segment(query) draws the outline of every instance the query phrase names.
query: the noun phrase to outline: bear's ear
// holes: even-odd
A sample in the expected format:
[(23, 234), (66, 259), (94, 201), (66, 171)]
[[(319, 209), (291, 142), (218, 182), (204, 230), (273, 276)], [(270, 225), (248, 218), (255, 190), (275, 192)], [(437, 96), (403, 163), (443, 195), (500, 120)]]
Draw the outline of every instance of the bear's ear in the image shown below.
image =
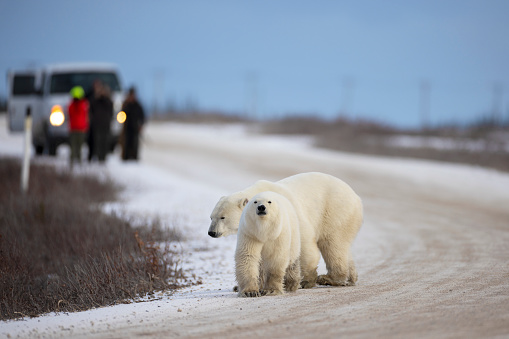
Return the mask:
[(244, 208), (247, 204), (249, 200), (246, 198), (242, 199), (239, 202), (239, 208), (243, 209), (243, 206)]

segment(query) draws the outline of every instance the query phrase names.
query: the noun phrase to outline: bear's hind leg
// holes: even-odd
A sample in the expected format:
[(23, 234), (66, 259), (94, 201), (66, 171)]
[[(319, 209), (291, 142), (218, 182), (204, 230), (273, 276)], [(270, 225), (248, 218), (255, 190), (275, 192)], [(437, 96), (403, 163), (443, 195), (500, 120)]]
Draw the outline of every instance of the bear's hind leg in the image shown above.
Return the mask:
[(346, 283), (343, 283), (343, 280), (334, 279), (332, 275), (326, 274), (328, 275), (322, 275), (318, 276), (317, 281), (318, 285), (340, 286), (355, 286), (358, 279), (358, 276), (353, 259), (350, 259), (349, 264), (348, 273), (348, 277)]
[(349, 271), (350, 254), (348, 249), (341, 248), (337, 245), (333, 244), (330, 242), (320, 242), (318, 245), (321, 251), (323, 257), (326, 264), (327, 274), (318, 276), (317, 281), (318, 285), (341, 286), (345, 286), (349, 285), (348, 280), (350, 274)]
[(347, 284), (350, 286), (354, 286), (356, 283), (358, 279), (358, 275), (356, 269), (355, 264), (352, 258), (350, 258), (349, 265), (349, 274)]
[(297, 259), (294, 263), (290, 264), (287, 269), (286, 272), (284, 280), (284, 284), (285, 290), (289, 292), (293, 292), (297, 290), (299, 288), (301, 280), (300, 261)]

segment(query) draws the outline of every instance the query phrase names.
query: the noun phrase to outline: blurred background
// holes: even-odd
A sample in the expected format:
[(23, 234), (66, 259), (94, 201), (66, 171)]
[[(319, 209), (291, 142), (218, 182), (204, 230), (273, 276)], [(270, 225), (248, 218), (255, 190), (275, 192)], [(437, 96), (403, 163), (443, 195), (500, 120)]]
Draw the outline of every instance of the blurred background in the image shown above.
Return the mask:
[(290, 116), (311, 116), (329, 120), (342, 119), (375, 121), (400, 128), (414, 128), (447, 125), (464, 125), (484, 121), (509, 123), (509, 2), (504, 0), (360, 1), (154, 1), (109, 0), (73, 1), (56, 0), (38, 1), (0, 1), (0, 72), (5, 78), (0, 83), (0, 99), (4, 107), (7, 94), (5, 75), (9, 70), (60, 62), (91, 61), (111, 62), (118, 65), (124, 87), (136, 85), (143, 103), (151, 115), (163, 115), (168, 112), (211, 111), (257, 119), (278, 118)]

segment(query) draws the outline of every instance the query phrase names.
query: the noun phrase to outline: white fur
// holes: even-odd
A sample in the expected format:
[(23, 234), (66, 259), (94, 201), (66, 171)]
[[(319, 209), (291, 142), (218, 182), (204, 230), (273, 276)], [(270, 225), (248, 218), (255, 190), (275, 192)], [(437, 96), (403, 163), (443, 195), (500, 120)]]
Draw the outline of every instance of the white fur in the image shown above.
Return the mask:
[[(300, 252), (299, 220), (292, 204), (282, 195), (272, 192), (262, 192), (253, 197), (243, 210), (240, 221), (238, 232), (238, 238), (235, 257), (237, 283), (238, 281), (239, 296), (248, 297), (282, 294), (284, 288), (288, 291), (295, 291), (300, 283), (300, 266), (298, 261)], [(258, 212), (258, 207), (263, 207), (266, 214), (262, 215)]]
[[(363, 210), (361, 200), (351, 187), (341, 180), (326, 174), (314, 172), (298, 174), (276, 182), (261, 180), (243, 190), (221, 198), (211, 213), (211, 224), (209, 230), (209, 234), (214, 237), (228, 236), (237, 232), (243, 208), (255, 194), (265, 191), (271, 191), (281, 194), (291, 202), (299, 218), (301, 242), (301, 255), (300, 260), (303, 277), (302, 288), (312, 288), (316, 283), (328, 285), (354, 285), (357, 280), (357, 274), (354, 263), (351, 257), (350, 248), (361, 226), (363, 218)], [(323, 257), (328, 271), (326, 275), (318, 277), (316, 270), (320, 256), (320, 252)]]

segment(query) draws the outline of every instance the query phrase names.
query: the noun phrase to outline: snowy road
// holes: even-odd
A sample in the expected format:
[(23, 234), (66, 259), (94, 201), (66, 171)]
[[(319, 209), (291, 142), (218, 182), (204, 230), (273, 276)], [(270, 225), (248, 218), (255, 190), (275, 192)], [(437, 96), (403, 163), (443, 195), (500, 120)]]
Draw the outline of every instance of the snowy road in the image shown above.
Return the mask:
[[(110, 307), (78, 313), (53, 315), (20, 321), (0, 322), (0, 337), (71, 337), (121, 338), (132, 337), (239, 338), (313, 337), (334, 338), (342, 336), (371, 338), (446, 337), (509, 337), (509, 175), (489, 170), (421, 161), (360, 156), (311, 148), (305, 138), (281, 138), (251, 134), (241, 126), (211, 127), (163, 123), (147, 125), (140, 163), (123, 164), (112, 156), (105, 168), (93, 167), (89, 169), (108, 173), (126, 186), (122, 202), (111, 205), (144, 216), (158, 216), (182, 229), (188, 240), (183, 243), (185, 266), (201, 277), (204, 284), (150, 302)], [(309, 171), (318, 171), (335, 175), (350, 184), (363, 200), (365, 208), (365, 222), (352, 248), (360, 279), (356, 287), (321, 287), (280, 296), (251, 299), (237, 298), (230, 288), (234, 285), (233, 264), (235, 237), (213, 239), (207, 236), (210, 212), (220, 196), (247, 187), (259, 179), (277, 180), (290, 175)], [(5, 134), (5, 120), (0, 120), (0, 154), (20, 153), (21, 137)], [(57, 160), (64, 163), (67, 150), (61, 149)], [(324, 266), (320, 265), (319, 274), (324, 272)]]

